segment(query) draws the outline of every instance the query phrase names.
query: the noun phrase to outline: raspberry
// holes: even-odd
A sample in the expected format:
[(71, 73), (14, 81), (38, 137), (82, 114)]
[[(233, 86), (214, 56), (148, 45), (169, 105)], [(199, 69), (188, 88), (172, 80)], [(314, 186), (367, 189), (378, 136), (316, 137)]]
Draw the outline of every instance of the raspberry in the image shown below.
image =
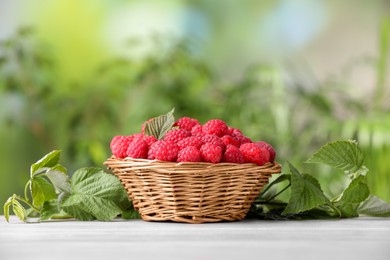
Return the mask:
[(201, 153), (199, 149), (193, 146), (188, 146), (179, 151), (177, 159), (177, 162), (199, 162), (202, 160), (201, 155)]
[(243, 135), (241, 131), (242, 130), (240, 130), (237, 128), (232, 127), (228, 127), (228, 131), (230, 135), (234, 136), (239, 135)]
[(228, 145), (233, 145), (237, 147), (241, 146), (240, 145), (240, 142), (234, 137), (230, 135), (223, 135), (225, 136), (221, 137), (222, 142), (227, 146)]
[(150, 146), (150, 148), (148, 152), (148, 159), (152, 160), (157, 159), (155, 160), (168, 161), (175, 161), (177, 157), (179, 150), (178, 146), (173, 142), (172, 141), (158, 140)]
[(150, 146), (155, 142), (158, 140), (153, 136), (145, 135), (147, 136), (143, 136), (143, 140), (149, 145), (147, 146)]
[(146, 141), (142, 139), (135, 139), (137, 140), (133, 140), (129, 145), (126, 153), (128, 157), (135, 158), (147, 159), (148, 149), (148, 145)]
[(236, 146), (228, 144), (225, 152), (222, 159), (223, 162), (238, 163), (244, 163), (245, 161), (243, 156), (239, 148)]
[(205, 143), (201, 148), (200, 150), (202, 159), (206, 162), (217, 163), (221, 161), (222, 157), (222, 149), (220, 146), (210, 143)]
[(252, 143), (252, 140), (248, 137), (244, 135), (237, 134), (233, 136), (238, 140), (238, 141), (240, 145), (247, 143)]
[(225, 136), (223, 135), (228, 134), (228, 127), (224, 121), (217, 119), (213, 119), (208, 121), (203, 125), (203, 129), (202, 129), (204, 134), (214, 134), (220, 137)]
[(235, 128), (234, 128), (230, 126), (228, 126), (228, 135), (233, 135), (233, 132)]
[(125, 158), (126, 156), (126, 152), (129, 145), (132, 141), (132, 136), (114, 136), (111, 141), (110, 143), (110, 147), (113, 155), (118, 158)]
[(185, 138), (190, 136), (191, 135), (190, 132), (184, 129), (173, 129), (166, 133), (165, 137), (164, 135), (164, 140), (167, 141), (171, 141), (176, 143), (181, 140)]
[(258, 147), (255, 143), (244, 143), (239, 148), (244, 157), (245, 161), (245, 162), (254, 163), (258, 164), (260, 166), (264, 165), (267, 161), (269, 163), (270, 155), (267, 149), (262, 147)]
[(199, 136), (203, 135), (203, 133), (202, 129), (203, 129), (202, 125), (198, 125), (194, 126), (191, 130), (191, 134), (194, 136)]
[(272, 162), (275, 160), (276, 154), (275, 150), (274, 149), (269, 143), (262, 141), (255, 142), (255, 144), (260, 147), (263, 147), (267, 149), (270, 155), (270, 157), (269, 161)]
[(174, 123), (174, 126), (178, 126), (180, 129), (184, 129), (188, 131), (191, 131), (194, 126), (199, 125), (200, 125), (199, 121), (195, 119), (188, 117), (183, 117), (179, 119)]
[(222, 151), (224, 151), (226, 147), (225, 146), (224, 142), (219, 137), (215, 135), (205, 135), (203, 136), (202, 137), (202, 141), (205, 143), (209, 143), (217, 145), (221, 147), (222, 149)]
[(131, 139), (131, 143), (132, 142), (136, 140), (143, 139), (144, 137), (144, 135), (140, 133), (135, 133), (137, 134), (134, 134), (128, 137)]
[(176, 143), (178, 144), (179, 149), (182, 149), (189, 146), (193, 146), (197, 148), (197, 149), (201, 149), (200, 148), (203, 144), (202, 138), (199, 136), (191, 136), (183, 139)]

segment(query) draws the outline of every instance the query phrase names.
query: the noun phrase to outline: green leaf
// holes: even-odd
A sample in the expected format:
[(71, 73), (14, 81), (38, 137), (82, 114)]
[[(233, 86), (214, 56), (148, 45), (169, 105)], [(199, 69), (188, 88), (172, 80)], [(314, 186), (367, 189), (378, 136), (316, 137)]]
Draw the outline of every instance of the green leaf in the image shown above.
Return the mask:
[(52, 199), (57, 198), (57, 193), (56, 195), (55, 188), (42, 176), (34, 176), (31, 180), (31, 191), (32, 195), (33, 203), (34, 206), (38, 207), (42, 206), (45, 201), (48, 201)]
[(71, 193), (67, 195), (62, 199), (61, 208), (68, 214), (80, 220), (108, 220), (112, 219), (121, 213), (121, 210), (117, 204), (120, 199), (123, 195), (123, 187), (118, 178), (110, 174), (105, 173), (104, 171), (98, 168), (81, 168), (74, 173), (71, 179)]
[(337, 169), (343, 170), (351, 173), (357, 171), (363, 167), (364, 161), (364, 157), (362, 152), (356, 141), (350, 140), (346, 141), (339, 141), (331, 142), (327, 144), (322, 147), (307, 160), (308, 163), (321, 163), (326, 164)]
[(171, 111), (164, 115), (159, 116), (152, 119), (149, 122), (145, 123), (145, 133), (146, 135), (150, 135), (156, 137), (156, 139), (160, 140), (164, 137), (167, 132), (171, 130), (175, 120), (173, 113), (174, 113), (174, 109), (171, 110)]
[(330, 204), (329, 200), (324, 194), (317, 179), (312, 176), (308, 174), (300, 174), (298, 170), (294, 166), (288, 162), (289, 167), (291, 172), (291, 194), (289, 202), (284, 210), (282, 214), (296, 214), (302, 212), (307, 211), (322, 205)]
[(340, 217), (345, 218), (352, 218), (357, 217), (359, 216), (358, 211), (359, 203), (347, 203), (337, 202), (333, 204), (338, 209), (340, 213)]
[(40, 219), (41, 220), (47, 220), (51, 218), (52, 216), (60, 213), (60, 209), (58, 204), (58, 200), (56, 199), (52, 199), (54, 200), (46, 201), (45, 201), (41, 210)]
[(359, 176), (350, 182), (349, 186), (345, 189), (345, 190), (340, 200), (341, 201), (351, 203), (359, 203), (365, 201), (368, 197), (370, 193), (369, 188), (366, 182), (366, 177), (364, 176)]
[(358, 210), (360, 203), (366, 200), (370, 194), (368, 185), (367, 185), (365, 176), (359, 176), (350, 182), (349, 186), (345, 190), (339, 200), (334, 204), (339, 210), (341, 214), (341, 217), (358, 217), (359, 215)]
[(132, 201), (126, 200), (130, 203), (124, 208), (122, 208), (121, 217), (124, 219), (137, 219), (141, 218), (139, 214), (134, 208), (132, 203), (130, 202)]
[[(54, 186), (56, 190), (58, 193), (63, 192), (69, 193), (70, 191), (70, 180), (67, 174), (62, 171), (58, 170), (52, 170), (52, 169), (45, 173), (45, 174), (49, 179)], [(53, 169), (57, 169), (59, 168), (55, 168)]]
[(21, 220), (25, 222), (27, 218), (27, 215), (26, 210), (20, 203), (17, 199), (13, 198), (12, 202), (13, 210), (13, 211), (17, 217)]
[(122, 218), (127, 219), (139, 219), (140, 217), (139, 213), (135, 210), (131, 201), (129, 198), (127, 193), (122, 184), (122, 191), (119, 199), (117, 204), (121, 210), (121, 214)]
[(54, 150), (46, 155), (35, 163), (31, 165), (30, 173), (31, 177), (32, 178), (37, 171), (42, 168), (49, 168), (53, 167), (57, 165), (59, 161), (61, 151), (59, 150)]
[(69, 218), (70, 216), (63, 211), (59, 206), (59, 204), (57, 199), (52, 199), (54, 200), (46, 201), (45, 202), (41, 210), (40, 219), (41, 220), (48, 220), (52, 218)]
[(360, 205), (358, 209), (359, 214), (360, 214), (379, 217), (390, 217), (390, 203), (387, 202), (375, 196), (370, 196), (369, 198), (362, 203)]
[(12, 201), (13, 197), (9, 197), (11, 198), (8, 198), (3, 207), (3, 210), (6, 221), (9, 222), (9, 209), (12, 203)]

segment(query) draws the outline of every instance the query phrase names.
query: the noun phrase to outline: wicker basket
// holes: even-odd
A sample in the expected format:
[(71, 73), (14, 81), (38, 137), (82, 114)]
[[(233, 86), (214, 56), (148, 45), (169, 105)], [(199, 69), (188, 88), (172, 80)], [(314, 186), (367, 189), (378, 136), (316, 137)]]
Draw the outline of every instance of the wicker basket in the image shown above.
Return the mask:
[(268, 181), (272, 174), (281, 172), (281, 166), (277, 163), (268, 163), (262, 167), (252, 164), (244, 164), (222, 163), (215, 164), (207, 163), (177, 163), (140, 159), (118, 159), (112, 156), (104, 163), (120, 180), (129, 194), (135, 208), (140, 214), (144, 221), (169, 221), (195, 223), (241, 220), (245, 217), (253, 201), (258, 195), (260, 190)]

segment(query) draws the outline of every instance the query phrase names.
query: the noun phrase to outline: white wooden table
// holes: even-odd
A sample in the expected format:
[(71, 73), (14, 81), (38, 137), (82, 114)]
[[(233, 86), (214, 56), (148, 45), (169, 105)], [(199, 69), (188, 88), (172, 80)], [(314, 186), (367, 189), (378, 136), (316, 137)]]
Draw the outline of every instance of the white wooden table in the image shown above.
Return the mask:
[(193, 259), (198, 260), (221, 259), (282, 259), (313, 260), (317, 259), (390, 260), (390, 218), (370, 218), (364, 217), (340, 220), (278, 221), (246, 220), (238, 222), (205, 224), (193, 224), (145, 222), (141, 220), (117, 220), (109, 222), (91, 222), (69, 221), (25, 224), (12, 217), (10, 224), (6, 223), (4, 217), (0, 215), (0, 260), (31, 259), (51, 259), (56, 260), (67, 259), (71, 260), (82, 259), (106, 259), (110, 260), (129, 259)]

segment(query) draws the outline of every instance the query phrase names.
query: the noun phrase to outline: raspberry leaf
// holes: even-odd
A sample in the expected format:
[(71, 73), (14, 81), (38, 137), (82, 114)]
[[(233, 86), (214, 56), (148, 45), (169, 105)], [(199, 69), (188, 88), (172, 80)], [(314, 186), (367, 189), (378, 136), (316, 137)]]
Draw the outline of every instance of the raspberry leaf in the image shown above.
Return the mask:
[(145, 123), (145, 134), (148, 135), (154, 136), (156, 139), (160, 140), (164, 138), (165, 134), (171, 130), (175, 121), (174, 114), (173, 116), (174, 110), (173, 108), (171, 111), (164, 115), (159, 116), (152, 119), (149, 122)]
[(46, 155), (35, 163), (31, 165), (30, 172), (31, 179), (38, 171), (38, 170), (42, 169), (55, 167), (58, 164), (60, 157), (61, 150), (54, 150)]
[(369, 188), (366, 182), (366, 177), (364, 176), (360, 176), (353, 180), (352, 180), (348, 187), (347, 187), (343, 193), (341, 198), (340, 201), (351, 203), (359, 203), (365, 201), (368, 197), (370, 193)]
[(282, 214), (284, 215), (289, 214), (295, 214), (313, 209), (317, 207), (330, 204), (329, 200), (324, 194), (317, 179), (312, 176), (308, 174), (301, 174), (292, 164), (288, 162), (291, 174), (291, 193), (289, 201), (287, 205)]
[(347, 141), (343, 140), (328, 143), (322, 147), (307, 160), (308, 163), (323, 163), (340, 170), (344, 170), (347, 174), (351, 174), (360, 171), (361, 174), (363, 174), (367, 171), (363, 165), (364, 163), (364, 156), (361, 150), (356, 141), (352, 140)]
[(12, 204), (13, 197), (9, 197), (11, 198), (8, 198), (3, 207), (3, 210), (6, 221), (9, 222), (9, 211), (10, 207)]
[(55, 168), (50, 170), (44, 175), (46, 175), (54, 186), (56, 191), (59, 193), (61, 192), (65, 192), (69, 193), (70, 191), (70, 181), (68, 175), (64, 172), (60, 170), (54, 170), (57, 168)]
[(52, 199), (54, 200), (46, 201), (45, 202), (41, 210), (40, 216), (40, 220), (47, 220), (53, 218), (67, 218), (71, 217), (63, 211), (60, 207), (58, 199)]
[(80, 220), (109, 220), (121, 213), (121, 210), (117, 203), (123, 197), (123, 188), (119, 180), (113, 175), (105, 173), (102, 169), (96, 168), (81, 168), (74, 173), (71, 179), (71, 193), (66, 195), (61, 202), (61, 208), (68, 214)]
[(358, 212), (360, 214), (379, 217), (390, 217), (390, 203), (386, 202), (375, 196), (370, 195), (369, 198), (359, 205)]
[(13, 211), (18, 218), (23, 221), (26, 221), (27, 217), (27, 213), (26, 210), (19, 201), (15, 198), (13, 198), (12, 201)]
[(42, 175), (38, 176), (35, 176), (35, 177), (31, 179), (31, 192), (33, 200), (33, 205), (37, 207), (41, 207), (45, 201), (48, 201), (52, 199), (57, 198), (57, 195), (55, 189), (52, 184), (45, 179)]
[(338, 201), (336, 201), (335, 205), (340, 211), (342, 217), (355, 217), (359, 216), (358, 209), (361, 203), (366, 200), (369, 196), (370, 192), (369, 193), (369, 188), (366, 182), (366, 177), (361, 175), (354, 179), (344, 191)]

